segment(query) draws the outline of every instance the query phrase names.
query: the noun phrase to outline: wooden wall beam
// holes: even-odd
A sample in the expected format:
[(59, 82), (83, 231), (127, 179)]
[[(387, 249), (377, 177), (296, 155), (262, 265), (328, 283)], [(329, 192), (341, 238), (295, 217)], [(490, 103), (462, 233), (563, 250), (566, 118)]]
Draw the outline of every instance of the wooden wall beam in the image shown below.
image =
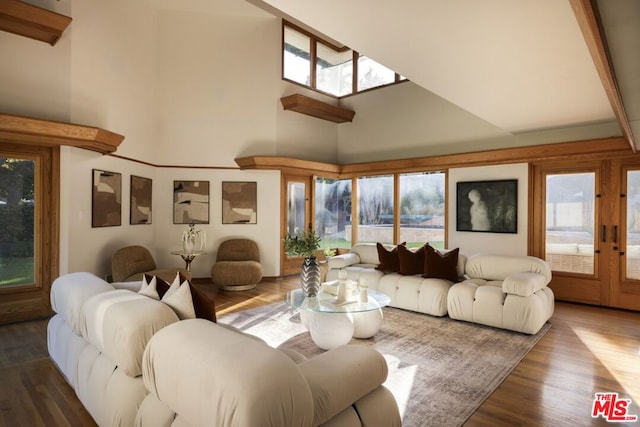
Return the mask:
[(86, 149), (104, 154), (115, 152), (119, 145), (124, 140), (124, 136), (99, 128), (69, 123), (46, 120), (0, 113), (0, 141), (21, 144), (32, 144), (46, 146), (57, 146), (66, 145)]

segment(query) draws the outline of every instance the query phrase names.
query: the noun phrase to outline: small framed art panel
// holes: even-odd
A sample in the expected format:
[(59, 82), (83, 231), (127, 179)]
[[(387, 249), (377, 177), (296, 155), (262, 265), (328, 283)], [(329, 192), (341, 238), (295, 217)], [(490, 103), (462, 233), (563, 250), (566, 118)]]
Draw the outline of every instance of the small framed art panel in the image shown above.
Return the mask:
[(152, 179), (131, 175), (130, 182), (130, 224), (134, 225), (141, 224), (152, 224)]
[(501, 233), (517, 233), (517, 179), (509, 180), (478, 181), (468, 182), (457, 182), (457, 188), (456, 205), (457, 209), (456, 216), (457, 231), (467, 231)]
[(92, 227), (121, 226), (122, 183), (122, 174), (103, 170), (93, 169), (92, 172)]
[(222, 224), (257, 224), (257, 182), (222, 182)]
[(173, 192), (174, 224), (209, 224), (209, 181), (174, 181)]

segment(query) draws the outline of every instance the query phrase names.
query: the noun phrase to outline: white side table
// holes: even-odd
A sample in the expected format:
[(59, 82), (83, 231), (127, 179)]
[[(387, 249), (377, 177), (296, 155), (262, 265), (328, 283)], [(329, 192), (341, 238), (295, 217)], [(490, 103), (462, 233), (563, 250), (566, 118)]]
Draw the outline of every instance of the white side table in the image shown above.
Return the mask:
[(309, 330), (311, 337), (315, 344), (324, 349), (330, 349), (346, 344), (353, 338), (369, 338), (375, 335), (381, 327), (383, 319), (382, 308), (390, 303), (390, 298), (386, 295), (373, 290), (367, 290), (368, 297), (366, 302), (361, 302), (358, 295), (353, 295), (351, 302), (335, 305), (336, 296), (321, 291), (316, 297), (305, 298), (300, 288), (286, 293), (285, 302), (291, 306), (299, 309), (302, 323)]

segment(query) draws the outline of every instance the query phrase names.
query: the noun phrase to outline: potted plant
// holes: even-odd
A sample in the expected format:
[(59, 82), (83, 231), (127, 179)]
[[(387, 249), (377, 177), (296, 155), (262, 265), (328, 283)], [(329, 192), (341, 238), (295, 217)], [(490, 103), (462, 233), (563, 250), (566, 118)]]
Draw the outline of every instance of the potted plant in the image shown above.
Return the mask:
[(320, 288), (320, 267), (315, 255), (320, 246), (321, 238), (316, 235), (313, 229), (311, 227), (305, 232), (299, 232), (293, 235), (287, 234), (284, 239), (284, 249), (286, 254), (290, 256), (300, 256), (304, 258), (300, 275), (303, 294), (307, 297), (312, 297), (316, 296)]

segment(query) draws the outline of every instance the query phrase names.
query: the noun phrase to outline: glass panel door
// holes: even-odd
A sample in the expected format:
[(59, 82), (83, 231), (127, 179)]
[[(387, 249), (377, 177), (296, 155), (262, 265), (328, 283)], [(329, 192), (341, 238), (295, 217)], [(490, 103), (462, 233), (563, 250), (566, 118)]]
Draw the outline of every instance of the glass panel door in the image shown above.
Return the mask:
[[(305, 232), (311, 224), (310, 207), (310, 177), (304, 176), (290, 176), (283, 176), (282, 211), (286, 214), (283, 216), (282, 233), (282, 239), (287, 233), (292, 235)], [(281, 274), (285, 276), (299, 273), (302, 265), (302, 257), (288, 256), (284, 251), (283, 245), (281, 245)]]
[(306, 184), (299, 182), (291, 182), (288, 184), (287, 199), (288, 203), (287, 216), (287, 233), (293, 235), (305, 232), (308, 226), (306, 220), (305, 210), (306, 200)]
[(549, 174), (546, 177), (546, 211), (545, 258), (551, 266), (552, 270), (585, 274), (594, 274), (594, 240), (595, 172), (579, 173)]
[(49, 292), (51, 284), (58, 274), (58, 237), (59, 163), (59, 152), (57, 148), (3, 143), (0, 149), (0, 302), (0, 324), (45, 317), (51, 314)]
[(27, 159), (0, 157), (0, 287), (4, 288), (25, 285), (32, 285), (34, 281), (34, 229), (35, 225), (34, 216), (35, 203), (34, 186), (34, 179), (35, 161)]
[(529, 224), (531, 238), (529, 250), (531, 255), (545, 259), (553, 271), (550, 287), (553, 291), (556, 299), (592, 304), (605, 305), (609, 304), (609, 289), (610, 259), (612, 247), (605, 239), (611, 228), (610, 220), (613, 215), (611, 209), (613, 192), (603, 180), (609, 175), (610, 165), (597, 159), (571, 162), (546, 162), (534, 165), (531, 205), (532, 218)]
[(612, 273), (610, 279), (611, 287), (610, 304), (616, 307), (634, 310), (640, 310), (640, 165), (637, 159), (622, 162), (619, 174), (615, 170), (616, 176), (620, 176), (620, 188), (618, 192), (619, 207), (613, 217), (620, 219), (615, 220), (611, 235), (611, 241), (613, 256), (612, 265), (617, 267)]
[(627, 221), (626, 238), (626, 245), (625, 249), (626, 255), (626, 264), (625, 275), (627, 279), (631, 279), (640, 280), (640, 171), (636, 170), (627, 171), (626, 210)]

